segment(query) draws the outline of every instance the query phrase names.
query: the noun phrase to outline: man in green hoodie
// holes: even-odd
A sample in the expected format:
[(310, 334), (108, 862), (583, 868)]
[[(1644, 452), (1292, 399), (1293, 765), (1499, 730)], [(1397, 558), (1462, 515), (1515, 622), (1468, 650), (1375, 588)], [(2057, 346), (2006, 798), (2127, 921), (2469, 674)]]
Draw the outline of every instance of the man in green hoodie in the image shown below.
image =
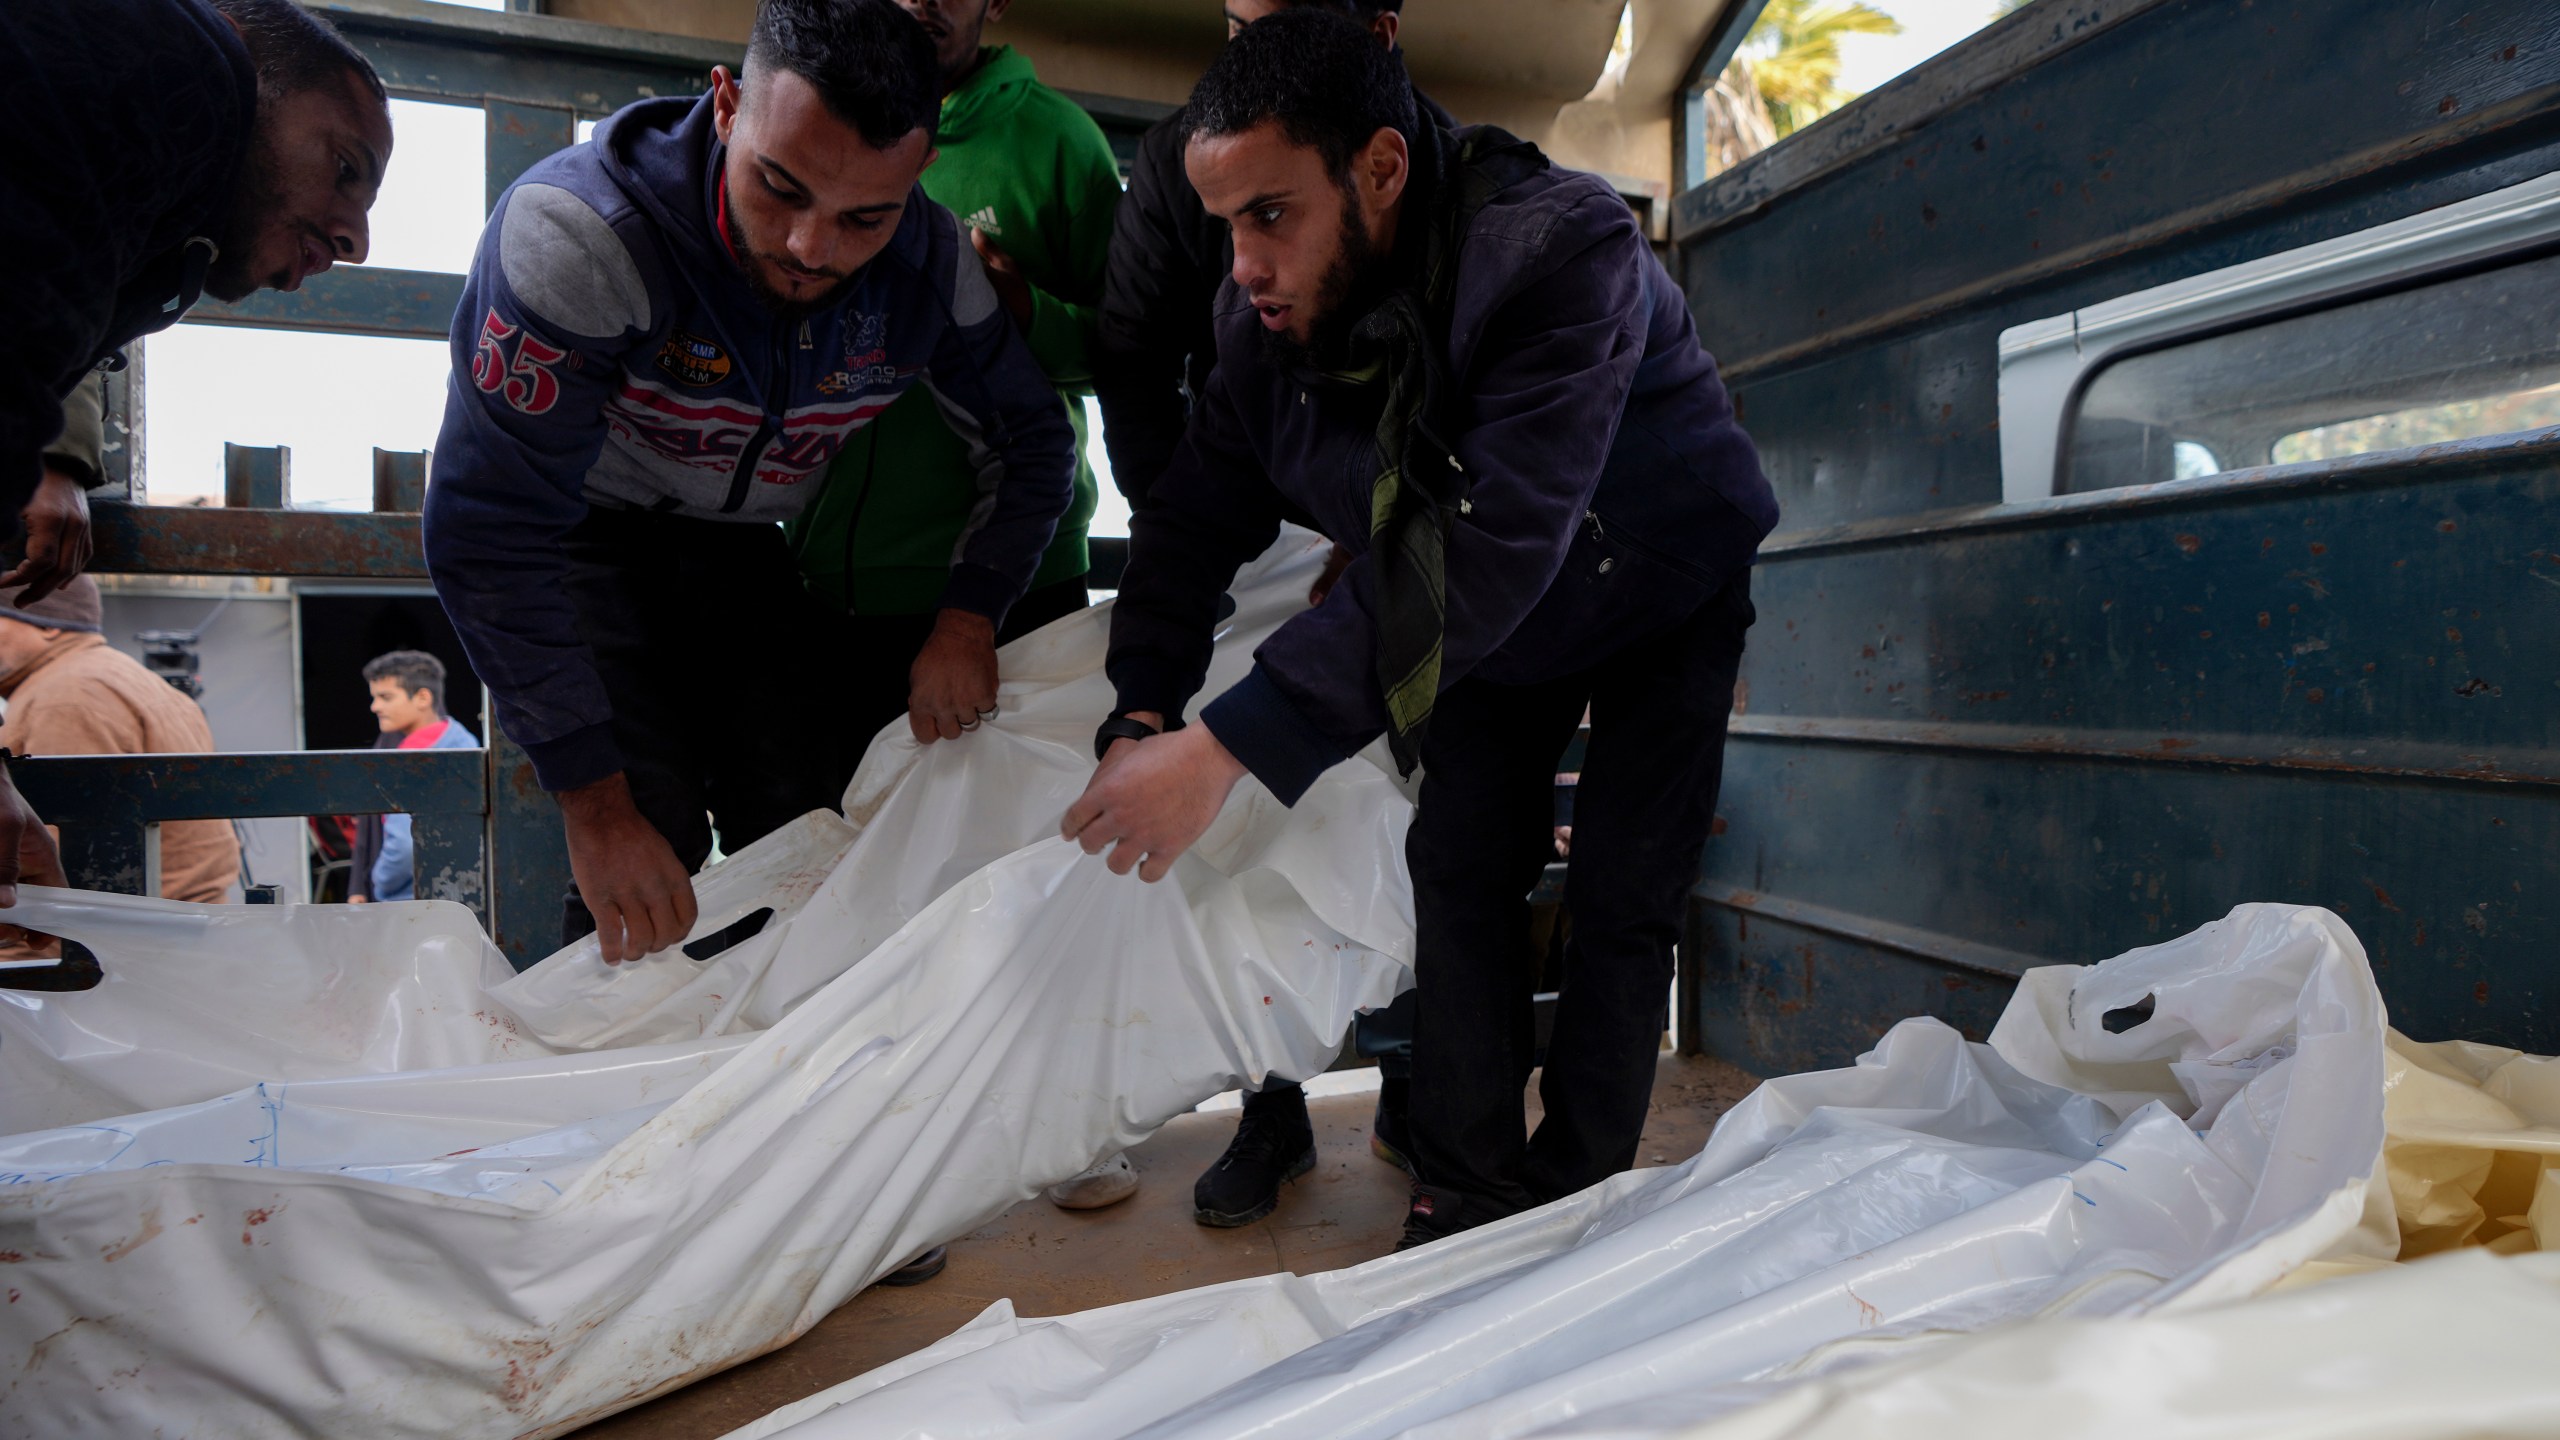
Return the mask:
[(1086, 605), (1086, 529), (1095, 508), (1095, 477), (1085, 459), (1084, 414), (1076, 398), (1091, 387), (1089, 354), (1120, 188), (1116, 162), (1098, 125), (1073, 102), (1038, 81), (1030, 61), (1008, 46), (981, 46), (983, 28), (1003, 15), (1011, 0), (898, 0), (934, 39), (944, 84), (937, 158), (923, 174), (923, 189), (970, 228), (992, 283), (1050, 378), (1060, 387), (1078, 439), (1075, 496), (1023, 598), (999, 621), (939, 607), (953, 558), (985, 513), (992, 473), (944, 421), (927, 384), (902, 397), (836, 457), (817, 498), (789, 532), (810, 592), (845, 619), (841, 665), (820, 667), (837, 703), (823, 707), (841, 731), (836, 783), (847, 783), (873, 733), (903, 713), (921, 743), (957, 736), (932, 717), (955, 710), (942, 699), (996, 694), (995, 646)]

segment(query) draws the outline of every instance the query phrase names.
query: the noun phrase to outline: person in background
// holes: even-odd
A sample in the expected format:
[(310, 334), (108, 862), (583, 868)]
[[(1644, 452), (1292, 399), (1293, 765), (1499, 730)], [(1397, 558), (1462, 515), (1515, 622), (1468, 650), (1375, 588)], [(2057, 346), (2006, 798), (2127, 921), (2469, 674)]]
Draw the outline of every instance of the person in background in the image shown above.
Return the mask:
[[(480, 740), (445, 711), (446, 669), (441, 659), (422, 651), (399, 650), (374, 658), (363, 669), (380, 732), (375, 748), (411, 750), (479, 748)], [(396, 813), (358, 817), (349, 882), (349, 903), (408, 900), (415, 898), (412, 816)]]
[[(1026, 590), (998, 628), (967, 612), (941, 608), (955, 560), (982, 515), (988, 487), (980, 458), (943, 418), (932, 393), (910, 392), (874, 421), (862, 444), (840, 451), (816, 500), (789, 532), (812, 595), (844, 619), (844, 644), (821, 680), (836, 691), (826, 713), (842, 718), (834, 787), (841, 794), (878, 729), (903, 714), (918, 741), (938, 739), (930, 701), (952, 669), (993, 685), (997, 647), (1088, 604), (1086, 529), (1097, 501), (1077, 395), (1090, 385), (1093, 330), (1120, 192), (1117, 163), (1100, 128), (1080, 106), (1038, 80), (1029, 59), (1009, 46), (983, 44), (985, 27), (1003, 17), (1011, 0), (899, 0), (934, 40), (942, 87), (936, 161), (922, 176), (923, 191), (964, 223), (1009, 316), (1063, 399), (1076, 438), (1075, 493)], [(1138, 1183), (1126, 1156), (1114, 1155), (1046, 1192), (1064, 1209), (1097, 1209), (1127, 1199)]]
[[(1116, 223), (1100, 309), (1093, 373), (1114, 480), (1135, 511), (1145, 509), (1153, 483), (1171, 461), (1215, 360), (1214, 303), (1233, 263), (1228, 224), (1206, 212), (1183, 169), (1183, 118), (1177, 111), (1144, 132)], [(1195, 1183), (1195, 1220), (1213, 1228), (1251, 1224), (1276, 1208), (1281, 1184), (1306, 1173), (1315, 1163), (1314, 1133), (1301, 1086), (1269, 1077), (1245, 1097), (1235, 1136), (1226, 1151)], [(1359, 1018), (1355, 1044), (1378, 1061), (1381, 1079), (1370, 1144), (1377, 1157), (1410, 1172), (1405, 1116), (1414, 1002), (1410, 991), (1387, 1009)], [(1299, 8), (1329, 11), (1354, 21), (1390, 53), (1397, 49), (1402, 0), (1225, 0), (1229, 38), (1274, 13)], [(1309, 596), (1318, 605), (1352, 557), (1339, 546)], [(1456, 124), (1446, 111), (1417, 91), (1413, 98), (1425, 121), (1445, 129)]]
[[(14, 588), (19, 608), (45, 603), (66, 580), (83, 572), (90, 557), (86, 494), (103, 480), (103, 382), (92, 373), (63, 401), (63, 431), (44, 449), (42, 494), (52, 499), (29, 508), (68, 523), (29, 524), (25, 559), (0, 578), (0, 588)], [(15, 883), (23, 866), (26, 878), (44, 884), (67, 885), (52, 835), (17, 792), (4, 762), (0, 762), (0, 905), (15, 905)], [(21, 959), (61, 953), (14, 926), (0, 926), (0, 958)], [(15, 743), (0, 741), (0, 749)]]
[(62, 401), (62, 432), (42, 451), (43, 480), (23, 519), (26, 531), (25, 557), (0, 578), (0, 586), (24, 586), (24, 600), (42, 600), (54, 587), (85, 571), (93, 550), (89, 524), (87, 494), (104, 484), (104, 381), (101, 373), (91, 372)]
[(1086, 528), (1095, 507), (1096, 480), (1084, 457), (1083, 411), (1074, 397), (1090, 385), (1093, 325), (1120, 195), (1117, 163), (1101, 130), (1079, 105), (1039, 81), (1029, 59), (1010, 46), (983, 44), (985, 28), (1005, 15), (1010, 0), (899, 0), (933, 39), (942, 90), (934, 162), (921, 177), (925, 194), (961, 219), (1007, 313), (1064, 399), (1064, 413), (1075, 429), (1074, 494), (1025, 591), (998, 626), (945, 603), (957, 559), (985, 518), (990, 480), (982, 457), (944, 418), (936, 395), (920, 389), (889, 405), (858, 443), (840, 450), (811, 506), (789, 531), (812, 596), (845, 619), (843, 650), (820, 674), (836, 693), (824, 707), (843, 734), (834, 787), (840, 794), (879, 728), (904, 714), (919, 741), (938, 738), (931, 699), (955, 670), (992, 685), (996, 647), (1086, 605)]
[[(1285, 805), (1383, 735), (1398, 769), (1421, 780), (1405, 850), (1414, 891), (1416, 1010), (1409, 1120), (1415, 1176), (1400, 1249), (1422, 1245), (1579, 1191), (1632, 1165), (1654, 1081), (1681, 913), (1709, 830), (1751, 605), (1749, 573), (1778, 506), (1681, 294), (1613, 187), (1489, 126), (1445, 130), (1420, 118), (1400, 63), (1342, 17), (1302, 9), (1261, 20), (1229, 41), (1185, 106), (1185, 169), (1206, 208), (1232, 227), (1235, 260), (1216, 315), (1217, 365), (1174, 458), (1136, 514), (1106, 665), (1118, 705), (1097, 731), (1098, 770), (1060, 828), (1117, 873), (1162, 879), (1249, 773)], [(1356, 555), (1320, 604), (1291, 618), (1258, 647), (1250, 674), (1183, 721), (1212, 654), (1221, 593), (1295, 516)], [(1553, 851), (1553, 774), (1587, 706), (1592, 726), (1576, 804), (1565, 985), (1539, 1082), (1544, 1118), (1529, 1135), (1521, 1098), (1534, 1064), (1527, 896)]]
[[(109, 645), (103, 636), (101, 595), (94, 579), (81, 575), (30, 602), (27, 585), (0, 589), (0, 697), (7, 701), (5, 722), (0, 722), (0, 746), (19, 756), (123, 755), (153, 753), (210, 753), (216, 748), (205, 715), (194, 702), (133, 658)], [(235, 899), (242, 852), (230, 822), (220, 820), (166, 821), (160, 827), (160, 897), (211, 904)]]

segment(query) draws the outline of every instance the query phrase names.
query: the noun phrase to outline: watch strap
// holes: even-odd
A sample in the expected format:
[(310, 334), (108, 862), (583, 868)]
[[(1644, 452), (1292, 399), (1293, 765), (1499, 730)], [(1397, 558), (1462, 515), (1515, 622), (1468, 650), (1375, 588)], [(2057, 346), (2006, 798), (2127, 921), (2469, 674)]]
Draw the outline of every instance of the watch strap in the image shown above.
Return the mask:
[(1115, 715), (1103, 721), (1097, 729), (1095, 740), (1095, 753), (1097, 761), (1105, 757), (1114, 742), (1120, 739), (1143, 740), (1162, 733), (1146, 723), (1124, 715)]

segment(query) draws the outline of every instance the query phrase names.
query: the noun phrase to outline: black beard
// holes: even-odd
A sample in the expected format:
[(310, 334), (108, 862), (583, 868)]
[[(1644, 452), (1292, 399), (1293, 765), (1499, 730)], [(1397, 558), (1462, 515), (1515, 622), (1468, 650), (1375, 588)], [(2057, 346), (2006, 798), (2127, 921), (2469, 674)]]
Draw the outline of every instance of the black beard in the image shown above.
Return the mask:
[(757, 249), (742, 220), (732, 211), (733, 240), (740, 272), (752, 292), (763, 305), (785, 322), (796, 321), (824, 310), (841, 300), (851, 287), (853, 278), (849, 276), (813, 299), (797, 299), (773, 287), (766, 279), (764, 266), (771, 264)]
[(206, 272), (204, 293), (225, 303), (240, 301), (260, 289), (267, 279), (250, 273), (253, 254), (263, 226), (283, 208), (269, 140), (262, 128), (256, 131), (229, 203), (209, 232), (218, 253)]
[(850, 276), (813, 299), (796, 299), (778, 290), (768, 283), (754, 253), (749, 250), (748, 257), (740, 262), (740, 270), (750, 289), (765, 307), (786, 322), (795, 321), (825, 310), (839, 302), (851, 287)]
[(1354, 195), (1346, 183), (1342, 219), (1336, 252), (1318, 285), (1308, 340), (1301, 344), (1282, 331), (1263, 330), (1260, 335), (1267, 356), (1287, 370), (1340, 368), (1350, 330), (1389, 290), (1389, 259), (1371, 243)]

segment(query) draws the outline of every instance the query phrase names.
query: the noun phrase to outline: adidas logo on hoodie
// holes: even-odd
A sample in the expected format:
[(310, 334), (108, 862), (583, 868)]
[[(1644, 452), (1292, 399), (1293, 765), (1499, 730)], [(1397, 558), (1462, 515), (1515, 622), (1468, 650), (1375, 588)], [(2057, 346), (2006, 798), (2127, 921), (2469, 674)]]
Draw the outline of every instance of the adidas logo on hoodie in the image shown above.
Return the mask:
[(1000, 237), (1002, 233), (1000, 224), (992, 205), (981, 207), (967, 217), (965, 223), (972, 228), (983, 231), (992, 237)]

